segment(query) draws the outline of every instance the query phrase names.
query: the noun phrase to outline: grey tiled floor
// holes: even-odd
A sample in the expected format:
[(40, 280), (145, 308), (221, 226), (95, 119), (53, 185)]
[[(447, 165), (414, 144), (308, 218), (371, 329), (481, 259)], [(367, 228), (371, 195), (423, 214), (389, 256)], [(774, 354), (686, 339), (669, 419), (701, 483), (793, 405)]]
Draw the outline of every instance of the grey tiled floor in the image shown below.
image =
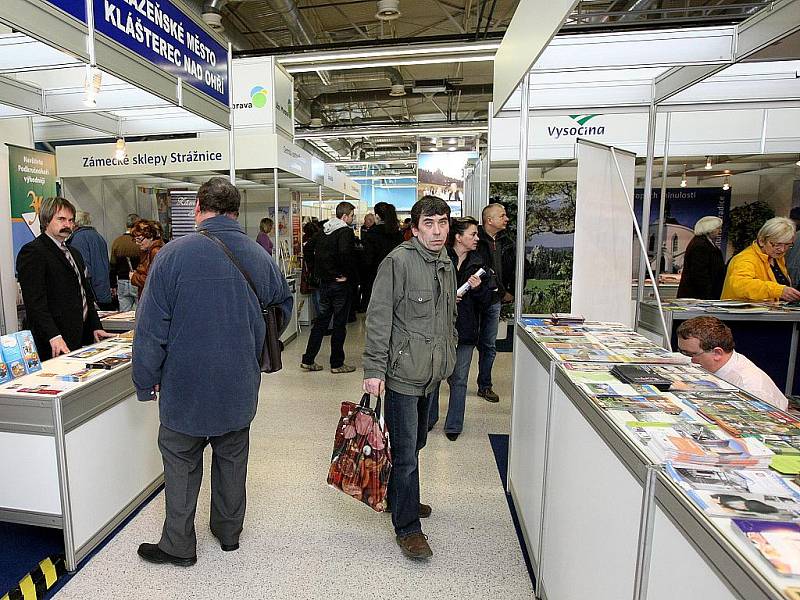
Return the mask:
[[(422, 500), (433, 505), (433, 516), (422, 523), (435, 555), (427, 564), (407, 560), (396, 546), (389, 516), (378, 514), (327, 486), (325, 481), (339, 402), (359, 399), (362, 374), (332, 375), (328, 370), (315, 373), (300, 372), (298, 364), (306, 342), (306, 331), (284, 353), (284, 370), (264, 378), (259, 411), (251, 430), (247, 517), (239, 552), (222, 553), (207, 527), (209, 507), (209, 462), (197, 512), (198, 563), (187, 569), (146, 564), (137, 557), (136, 548), (141, 541), (157, 542), (163, 517), (163, 493), (157, 497), (56, 595), (57, 600), (96, 598), (144, 598), (153, 599), (226, 598), (315, 599), (350, 597), (360, 599), (425, 599), (532, 598), (532, 590), (499, 480), (487, 433), (507, 433), (510, 427), (511, 354), (499, 354), (495, 367), (495, 389), (502, 397), (500, 404), (489, 404), (475, 395), (473, 362), (464, 434), (454, 443), (446, 439), (439, 424), (430, 435), (427, 448), (421, 452)], [(363, 336), (363, 320), (348, 327), (347, 362), (359, 367)], [(317, 361), (327, 367), (328, 338)], [(447, 385), (442, 385), (443, 414), (446, 409)]]

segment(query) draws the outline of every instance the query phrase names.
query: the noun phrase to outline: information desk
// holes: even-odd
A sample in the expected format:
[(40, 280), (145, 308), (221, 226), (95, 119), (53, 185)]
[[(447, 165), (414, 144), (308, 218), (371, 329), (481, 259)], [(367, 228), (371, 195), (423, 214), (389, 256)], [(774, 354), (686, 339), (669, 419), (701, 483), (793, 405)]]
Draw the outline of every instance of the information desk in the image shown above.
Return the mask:
[[(135, 329), (135, 311), (128, 311), (126, 312), (110, 312), (101, 314), (101, 325), (105, 331), (115, 333), (129, 331)], [(299, 327), (297, 312), (299, 298), (300, 296), (297, 290), (296, 280), (290, 277), (287, 281), (294, 300), (293, 309), (291, 314), (290, 321), (280, 339), (286, 346), (297, 337)]]
[[(795, 371), (798, 367), (798, 348), (800, 311), (790, 311), (773, 308), (757, 313), (719, 311), (709, 307), (698, 307), (688, 304), (672, 305), (668, 302), (664, 307), (666, 325), (671, 334), (672, 349), (677, 349), (677, 329), (683, 321), (700, 316), (713, 316), (725, 322), (732, 330), (737, 351), (741, 352), (769, 375), (778, 387), (787, 395), (800, 394), (800, 380), (795, 381)], [(642, 301), (640, 308), (640, 314), (637, 329), (658, 343), (665, 345), (662, 326), (657, 305), (654, 301)]]
[[(61, 382), (57, 376), (81, 371), (88, 359), (59, 357), (42, 363), (43, 371), (27, 375), (0, 386), (0, 454), (4, 459), (0, 464), (0, 520), (63, 529), (67, 569), (71, 570), (163, 483), (163, 468), (157, 442), (159, 419), (157, 402), (137, 402), (132, 382), (129, 363), (110, 370), (98, 370), (91, 379), (80, 383)], [(90, 360), (118, 353), (123, 346), (105, 342), (94, 346), (106, 349)], [(37, 388), (57, 393), (32, 393), (19, 390)]]
[(796, 580), (775, 575), (756, 553), (732, 533), (729, 519), (708, 519), (663, 472), (647, 447), (634, 440), (574, 383), (555, 359), (522, 327), (515, 327), (514, 380), (508, 483), (536, 575), (536, 597), (554, 600), (589, 598), (596, 600), (675, 600), (778, 600), (786, 597), (780, 591), (796, 584)]

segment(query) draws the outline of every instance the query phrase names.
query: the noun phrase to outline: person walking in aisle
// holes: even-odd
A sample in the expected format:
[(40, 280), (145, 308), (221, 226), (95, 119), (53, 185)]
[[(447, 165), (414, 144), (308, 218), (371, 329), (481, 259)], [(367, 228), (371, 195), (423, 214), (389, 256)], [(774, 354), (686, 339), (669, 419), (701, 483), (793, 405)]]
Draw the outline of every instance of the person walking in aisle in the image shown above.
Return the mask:
[[(254, 241), (250, 239), (236, 219), (240, 204), (240, 192), (226, 179), (215, 176), (199, 188), (194, 213), (199, 232), (171, 241), (157, 256), (148, 275), (147, 293), (140, 299), (133, 350), (132, 374), (139, 401), (158, 400), (160, 417), (158, 441), (164, 465), (166, 515), (159, 543), (142, 543), (137, 550), (140, 557), (151, 563), (190, 566), (196, 563), (195, 511), (203, 474), (203, 450), (209, 443), (212, 448), (210, 529), (224, 551), (238, 550), (245, 515), (246, 477), (249, 449), (249, 426), (255, 416), (261, 379), (259, 359), (266, 333), (260, 305), (280, 305), (288, 324), (293, 300), (286, 281), (272, 258)], [(253, 281), (258, 298), (236, 265), (226, 255), (219, 242), (226, 246)]]
[(120, 311), (129, 311), (135, 309), (138, 295), (138, 290), (130, 283), (130, 273), (138, 267), (140, 249), (133, 239), (131, 229), (141, 219), (138, 214), (132, 213), (127, 215), (126, 226), (126, 231), (112, 242), (110, 262), (110, 281), (112, 292), (116, 291)]
[(88, 271), (91, 285), (97, 305), (101, 310), (111, 310), (113, 306), (113, 299), (110, 282), (109, 255), (107, 243), (92, 225), (91, 214), (84, 211), (77, 211), (75, 222), (76, 227), (67, 243), (80, 252)]
[(509, 302), (514, 298), (503, 286), (502, 235), (509, 222), (505, 209), (501, 204), (493, 203), (486, 206), (482, 212), (483, 227), (478, 230), (479, 240), (477, 251), (485, 264), (492, 269), (497, 285), (492, 302), (481, 311), (479, 322), (478, 355), (479, 354), (477, 383), (479, 396), (490, 402), (499, 402), (499, 397), (493, 390), (492, 371), (496, 353), (496, 341), (502, 302)]
[(273, 256), (273, 243), (270, 234), (274, 226), (274, 223), (272, 219), (266, 217), (261, 219), (259, 227), (259, 232), (257, 236), (256, 241), (267, 251), (269, 255)]
[(366, 339), (363, 357), (364, 373), (364, 391), (379, 396), (385, 391), (384, 413), (392, 444), (393, 466), (388, 488), (388, 496), (397, 542), (406, 556), (416, 559), (429, 558), (433, 554), (421, 527), (420, 519), (431, 515), (431, 507), (420, 502), (419, 451), (426, 445), (430, 396), (437, 390), (441, 380), (450, 376), (455, 365), (456, 334), (455, 330), (456, 310), (454, 269), (445, 247), (449, 229), (449, 207), (443, 199), (426, 195), (411, 208), (413, 238), (394, 249), (379, 266), (366, 319)]
[(378, 267), (385, 257), (396, 247), (404, 241), (403, 235), (394, 205), (384, 202), (377, 202), (374, 207), (376, 223), (369, 231), (363, 234), (364, 255), (366, 266), (366, 273), (365, 278), (362, 282), (362, 307), (365, 312), (369, 304), (372, 288)]
[[(469, 282), (470, 288), (457, 298), (458, 317), (456, 323), (458, 334), (455, 369), (448, 379), (450, 392), (448, 409), (444, 427), (445, 437), (454, 442), (462, 432), (468, 379), (473, 352), (478, 340), (478, 327), (479, 315), (492, 301), (493, 289), (497, 287), (489, 270), (476, 250), (478, 243), (478, 221), (471, 217), (451, 219), (447, 248), (448, 254), (456, 269), (456, 289)], [(428, 428), (432, 429), (439, 418), (439, 389), (431, 397)], [(477, 277), (476, 272), (483, 267), (485, 272), (482, 277)]]
[(351, 300), (351, 281), (354, 277), (355, 269), (355, 237), (351, 226), (355, 216), (355, 208), (353, 204), (343, 201), (336, 206), (336, 217), (328, 220), (324, 225), (322, 234), (317, 236), (314, 251), (314, 277), (318, 283), (320, 295), (320, 311), (315, 318), (304, 355), (301, 359), (301, 369), (307, 371), (319, 371), (324, 368), (315, 362), (325, 334), (333, 318), (333, 331), (331, 335), (331, 347), (330, 364), (332, 373), (349, 373), (355, 371), (355, 367), (345, 364), (344, 344)]
[(42, 362), (113, 335), (103, 330), (95, 307), (85, 265), (79, 251), (67, 245), (65, 241), (72, 234), (76, 209), (68, 200), (60, 197), (50, 197), (42, 202), (39, 213), (41, 233), (37, 238), (22, 247), (17, 257), (16, 267), (26, 313), (27, 326), (31, 330)]

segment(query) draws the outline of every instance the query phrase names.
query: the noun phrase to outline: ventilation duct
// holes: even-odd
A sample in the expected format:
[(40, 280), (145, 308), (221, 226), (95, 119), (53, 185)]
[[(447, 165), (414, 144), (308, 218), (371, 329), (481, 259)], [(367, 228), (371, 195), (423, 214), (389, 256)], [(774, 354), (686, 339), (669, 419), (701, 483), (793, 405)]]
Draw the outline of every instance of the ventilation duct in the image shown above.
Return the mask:
[[(328, 73), (331, 86), (336, 86), (337, 88), (357, 82), (365, 82), (372, 81), (389, 80), (391, 88), (388, 95), (394, 97), (404, 96), (406, 93), (404, 80), (399, 70), (392, 67), (378, 67), (374, 68), (368, 68), (349, 71), (336, 71)], [(316, 84), (318, 80), (316, 75), (305, 73), (294, 74), (295, 82), (305, 85), (311, 85)]]
[(377, 5), (377, 11), (375, 15), (376, 18), (383, 21), (388, 21), (398, 19), (402, 14), (399, 7), (399, 0), (378, 0)]

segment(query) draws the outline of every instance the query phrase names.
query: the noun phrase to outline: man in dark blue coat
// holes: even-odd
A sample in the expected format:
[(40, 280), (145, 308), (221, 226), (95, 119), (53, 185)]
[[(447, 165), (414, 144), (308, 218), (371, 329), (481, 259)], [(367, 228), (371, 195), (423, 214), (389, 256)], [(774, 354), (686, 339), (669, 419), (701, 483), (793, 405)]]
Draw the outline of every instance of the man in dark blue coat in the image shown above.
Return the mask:
[(258, 292), (258, 299), (243, 276), (216, 241), (200, 234), (192, 234), (168, 243), (159, 253), (150, 270), (138, 310), (133, 353), (133, 379), (140, 400), (160, 400), (159, 446), (164, 464), (166, 516), (159, 544), (141, 544), (137, 553), (148, 562), (190, 566), (196, 562), (195, 510), (202, 479), (203, 451), (209, 442), (212, 447), (212, 490), (210, 526), (223, 551), (237, 550), (245, 512), (245, 490), (250, 425), (256, 412), (261, 375), (258, 360), (265, 337), (265, 326), (259, 303), (281, 305), (288, 323), (293, 301), (286, 281), (268, 252), (248, 237), (236, 219), (240, 203), (240, 193), (228, 180), (218, 177), (210, 179), (198, 191), (194, 217), (199, 230), (223, 242), (251, 277)]
[(75, 220), (76, 228), (67, 243), (80, 252), (88, 269), (92, 287), (98, 307), (102, 310), (111, 310), (113, 306), (113, 300), (110, 283), (109, 254), (107, 243), (100, 233), (91, 225), (91, 214), (84, 211), (78, 211)]

